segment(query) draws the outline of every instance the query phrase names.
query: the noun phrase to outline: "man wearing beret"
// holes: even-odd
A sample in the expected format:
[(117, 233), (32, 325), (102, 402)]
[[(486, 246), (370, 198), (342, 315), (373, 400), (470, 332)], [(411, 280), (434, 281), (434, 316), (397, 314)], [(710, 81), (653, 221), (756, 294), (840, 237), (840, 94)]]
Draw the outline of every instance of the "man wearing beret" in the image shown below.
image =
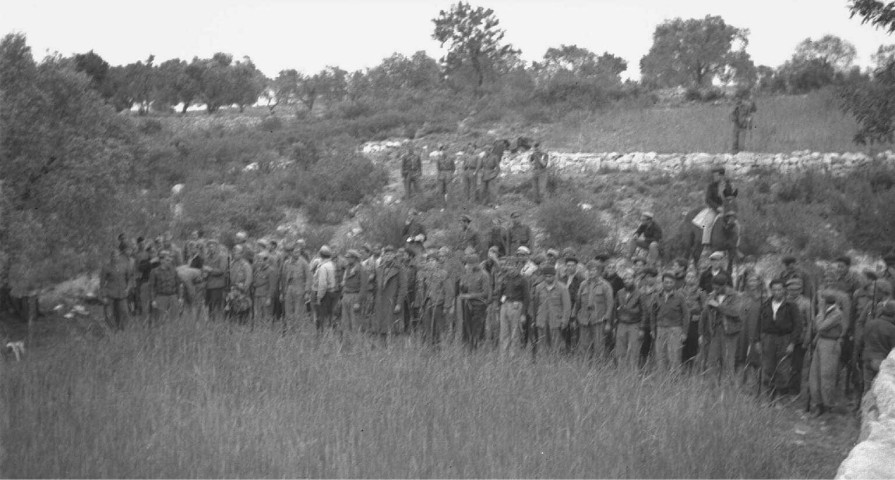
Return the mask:
[(533, 345), (535, 353), (539, 345), (547, 347), (556, 352), (561, 352), (566, 344), (561, 331), (568, 327), (569, 320), (571, 313), (571, 302), (568, 290), (556, 280), (556, 270), (553, 263), (545, 262), (540, 270), (544, 280), (536, 286), (534, 292), (530, 306), (529, 316), (534, 319), (536, 330)]
[(658, 224), (654, 221), (654, 216), (652, 212), (648, 211), (643, 211), (640, 224), (633, 234), (629, 241), (627, 255), (630, 260), (634, 252), (637, 247), (644, 249), (648, 252), (647, 262), (654, 265), (659, 259), (660, 242), (662, 241), (662, 231)]

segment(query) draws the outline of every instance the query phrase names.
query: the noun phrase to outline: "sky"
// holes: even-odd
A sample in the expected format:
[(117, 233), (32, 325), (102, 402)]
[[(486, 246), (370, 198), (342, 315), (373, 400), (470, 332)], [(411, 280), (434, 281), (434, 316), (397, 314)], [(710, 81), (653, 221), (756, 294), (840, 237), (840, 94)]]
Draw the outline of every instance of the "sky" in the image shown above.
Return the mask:
[[(249, 56), (263, 73), (273, 78), (280, 70), (292, 68), (311, 74), (331, 64), (350, 71), (374, 66), (394, 52), (409, 55), (421, 49), (437, 59), (445, 53), (432, 37), (432, 20), (455, 0), (155, 0), (151, 1), (111, 0), (0, 0), (0, 34), (24, 33), (36, 59), (57, 51), (65, 56), (93, 50), (112, 65), (126, 64), (155, 55), (156, 63), (173, 58), (209, 57), (220, 50), (238, 57)], [(524, 61), (539, 60), (548, 48), (571, 43), (599, 53), (606, 51), (626, 59), (629, 66), (623, 77), (639, 79), (639, 59), (649, 51), (655, 27), (666, 19), (720, 15), (729, 25), (750, 30), (748, 51), (756, 63), (777, 67), (790, 57), (799, 41), (832, 33), (856, 45), (858, 66), (871, 66), (870, 58), (880, 45), (895, 43), (895, 37), (849, 16), (846, 0), (533, 0), (471, 0), (472, 5), (492, 8), (506, 32), (505, 40), (521, 50)]]

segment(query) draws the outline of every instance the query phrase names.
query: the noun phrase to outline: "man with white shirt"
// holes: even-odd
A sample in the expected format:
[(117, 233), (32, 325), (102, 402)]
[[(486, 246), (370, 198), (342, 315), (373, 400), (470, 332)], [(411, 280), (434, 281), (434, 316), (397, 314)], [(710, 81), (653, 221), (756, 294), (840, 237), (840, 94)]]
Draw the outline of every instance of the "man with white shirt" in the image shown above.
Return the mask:
[[(788, 380), (784, 375), (777, 374), (781, 363), (794, 351), (795, 344), (800, 341), (802, 328), (797, 305), (787, 300), (784, 282), (780, 279), (775, 279), (770, 282), (772, 297), (765, 301), (759, 309), (759, 325), (752, 342), (761, 357), (762, 377), (761, 381), (770, 388), (772, 396), (781, 393), (786, 387)], [(775, 381), (770, 385), (771, 379)]]
[(519, 246), (516, 250), (516, 257), (522, 266), (521, 267), (521, 273), (525, 278), (530, 278), (538, 271), (538, 267), (532, 260), (530, 256), (531, 253), (529, 248), (525, 246)]
[(727, 280), (727, 285), (732, 285), (732, 283), (725, 273), (724, 264), (725, 254), (720, 251), (715, 251), (709, 256), (710, 266), (701, 275), (699, 281), (699, 287), (708, 294), (714, 290), (713, 281), (714, 278), (720, 275), (724, 275)]
[(313, 289), (312, 296), (316, 313), (316, 327), (319, 333), (325, 327), (332, 327), (332, 320), (333, 312), (337, 297), (336, 271), (335, 266), (332, 260), (332, 251), (329, 246), (324, 245), (320, 249), (319, 253), (320, 261), (314, 273)]

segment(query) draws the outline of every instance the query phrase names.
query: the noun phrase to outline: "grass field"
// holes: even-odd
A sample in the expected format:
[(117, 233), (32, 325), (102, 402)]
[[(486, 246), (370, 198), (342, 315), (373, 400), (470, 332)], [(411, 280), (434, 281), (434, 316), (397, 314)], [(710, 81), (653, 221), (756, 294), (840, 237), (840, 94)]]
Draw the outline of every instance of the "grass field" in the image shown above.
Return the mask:
[[(539, 133), (548, 149), (586, 152), (611, 152), (654, 151), (660, 153), (681, 153), (694, 152), (725, 153), (731, 151), (732, 127), (729, 117), (732, 105), (724, 103), (719, 105), (703, 104), (687, 104), (675, 107), (625, 108), (611, 108), (591, 114), (572, 114), (557, 123), (540, 126)], [(757, 152), (789, 152), (808, 149), (823, 152), (860, 151), (864, 148), (851, 143), (857, 128), (855, 120), (839, 110), (836, 95), (831, 91), (819, 91), (807, 95), (760, 97), (756, 99), (758, 109), (754, 118), (754, 128), (746, 140), (746, 150)]]
[(405, 338), (376, 350), (359, 337), (346, 344), (327, 337), (318, 346), (310, 332), (283, 337), (265, 329), (231, 332), (225, 327), (185, 322), (148, 331), (139, 328), (104, 339), (71, 338), (21, 363), (4, 365), (2, 398), (9, 413), (2, 435), (5, 457), (0, 470), (7, 477), (691, 477), (799, 477), (830, 474), (795, 458), (785, 440), (782, 412), (761, 406), (749, 394), (699, 378), (675, 379), (583, 364), (568, 358), (544, 358), (533, 364), (529, 356), (502, 363), (492, 352), (469, 354), (452, 344), (434, 352)]

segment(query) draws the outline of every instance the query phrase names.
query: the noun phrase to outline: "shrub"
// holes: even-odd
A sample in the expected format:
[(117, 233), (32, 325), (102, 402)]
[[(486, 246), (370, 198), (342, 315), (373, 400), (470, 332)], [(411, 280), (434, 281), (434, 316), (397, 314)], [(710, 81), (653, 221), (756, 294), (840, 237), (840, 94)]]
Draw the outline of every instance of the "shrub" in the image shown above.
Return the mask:
[(271, 133), (283, 129), (284, 126), (281, 118), (273, 115), (271, 115), (263, 119), (257, 127), (259, 131), (265, 132), (269, 132)]
[(362, 237), (367, 241), (371, 243), (398, 247), (403, 245), (405, 241), (401, 234), (406, 217), (406, 209), (399, 206), (389, 206), (375, 205), (365, 209), (359, 215), (360, 219), (359, 224), (363, 230)]
[(599, 218), (598, 214), (593, 210), (584, 210), (579, 207), (577, 200), (569, 196), (560, 196), (546, 201), (536, 211), (536, 221), (546, 234), (549, 244), (557, 246), (578, 246), (602, 242), (608, 235), (608, 228)]

